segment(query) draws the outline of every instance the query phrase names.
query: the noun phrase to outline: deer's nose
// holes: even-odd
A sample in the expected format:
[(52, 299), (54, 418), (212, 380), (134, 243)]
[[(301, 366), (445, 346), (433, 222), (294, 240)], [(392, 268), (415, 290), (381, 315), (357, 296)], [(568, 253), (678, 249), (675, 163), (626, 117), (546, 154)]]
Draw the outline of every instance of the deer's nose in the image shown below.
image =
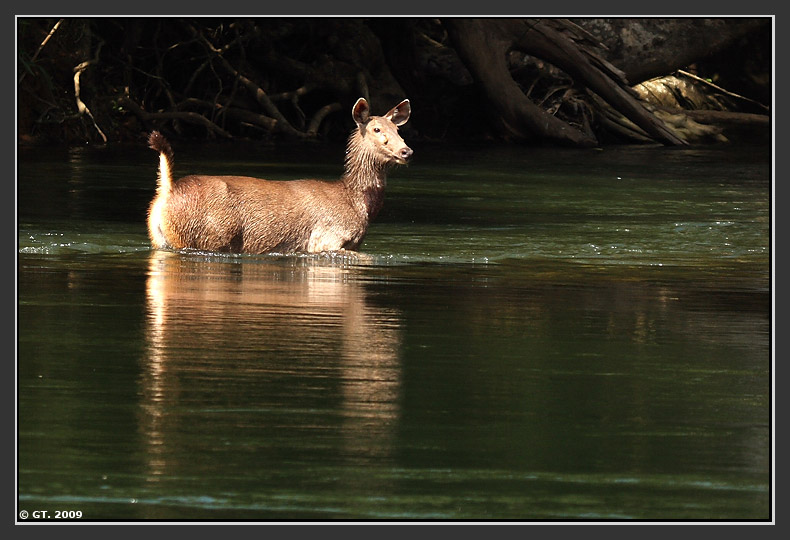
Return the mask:
[(400, 157), (405, 161), (410, 160), (408, 159), (412, 156), (413, 152), (409, 147), (405, 147), (400, 150)]

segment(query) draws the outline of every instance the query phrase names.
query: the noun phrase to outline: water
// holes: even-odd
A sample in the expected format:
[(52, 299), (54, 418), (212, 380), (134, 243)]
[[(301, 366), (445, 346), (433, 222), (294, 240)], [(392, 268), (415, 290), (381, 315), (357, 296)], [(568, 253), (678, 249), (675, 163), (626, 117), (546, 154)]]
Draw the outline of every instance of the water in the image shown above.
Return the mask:
[[(770, 151), (763, 148), (609, 148), (602, 150), (422, 147), (414, 143), (415, 160), (392, 173), (384, 207), (357, 256), (242, 256), (150, 251), (144, 217), (154, 186), (157, 162), (146, 148), (19, 150), (17, 303), (18, 511), (77, 512), (86, 520), (387, 520), (772, 520)], [(176, 172), (232, 172), (283, 179), (339, 175), (343, 148), (259, 148), (225, 144), (176, 145)]]

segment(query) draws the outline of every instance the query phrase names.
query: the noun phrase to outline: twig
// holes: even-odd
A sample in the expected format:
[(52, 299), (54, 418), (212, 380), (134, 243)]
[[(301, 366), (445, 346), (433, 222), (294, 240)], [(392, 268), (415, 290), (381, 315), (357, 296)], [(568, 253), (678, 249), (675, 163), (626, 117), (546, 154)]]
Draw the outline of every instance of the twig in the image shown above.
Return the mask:
[(538, 106), (543, 106), (545, 102), (555, 94), (561, 91), (566, 92), (571, 88), (571, 85), (566, 85), (565, 84), (558, 86), (554, 87), (549, 90), (540, 102), (537, 103)]
[(679, 70), (676, 72), (694, 80), (711, 87), (717, 91), (731, 97), (749, 102), (758, 106), (767, 111), (770, 108), (754, 100), (737, 94), (720, 87), (717, 85), (709, 81), (684, 70)]

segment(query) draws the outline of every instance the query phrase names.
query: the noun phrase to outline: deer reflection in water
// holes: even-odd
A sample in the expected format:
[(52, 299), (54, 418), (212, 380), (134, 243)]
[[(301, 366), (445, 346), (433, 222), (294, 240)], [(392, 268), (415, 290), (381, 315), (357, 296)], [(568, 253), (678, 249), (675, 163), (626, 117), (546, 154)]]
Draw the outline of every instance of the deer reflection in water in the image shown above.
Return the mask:
[[(154, 481), (175, 474), (185, 474), (200, 461), (233, 454), (235, 444), (247, 451), (257, 444), (260, 464), (265, 467), (266, 454), (273, 456), (289, 449), (275, 448), (275, 439), (290, 444), (339, 444), (338, 454), (355, 459), (375, 459), (389, 456), (399, 415), (400, 372), (399, 357), (401, 325), (398, 311), (371, 303), (364, 285), (355, 279), (355, 267), (318, 257), (259, 258), (202, 256), (156, 250), (152, 252), (147, 283), (146, 349), (141, 386), (142, 405), (140, 427), (147, 457), (148, 479)], [(201, 467), (234, 467), (226, 464), (203, 462)]]

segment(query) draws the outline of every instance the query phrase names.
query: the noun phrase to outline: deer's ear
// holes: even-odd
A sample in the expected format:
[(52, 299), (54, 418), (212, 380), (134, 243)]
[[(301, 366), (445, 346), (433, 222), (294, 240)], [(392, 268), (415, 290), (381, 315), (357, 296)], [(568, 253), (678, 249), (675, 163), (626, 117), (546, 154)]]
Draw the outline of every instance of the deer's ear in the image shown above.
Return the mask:
[(410, 103), (408, 99), (404, 99), (403, 101), (391, 109), (384, 117), (388, 119), (397, 126), (405, 124), (409, 119), (411, 110), (410, 107)]
[(353, 106), (352, 111), (352, 117), (358, 126), (360, 126), (368, 122), (370, 115), (370, 108), (368, 102), (362, 97), (360, 97)]

